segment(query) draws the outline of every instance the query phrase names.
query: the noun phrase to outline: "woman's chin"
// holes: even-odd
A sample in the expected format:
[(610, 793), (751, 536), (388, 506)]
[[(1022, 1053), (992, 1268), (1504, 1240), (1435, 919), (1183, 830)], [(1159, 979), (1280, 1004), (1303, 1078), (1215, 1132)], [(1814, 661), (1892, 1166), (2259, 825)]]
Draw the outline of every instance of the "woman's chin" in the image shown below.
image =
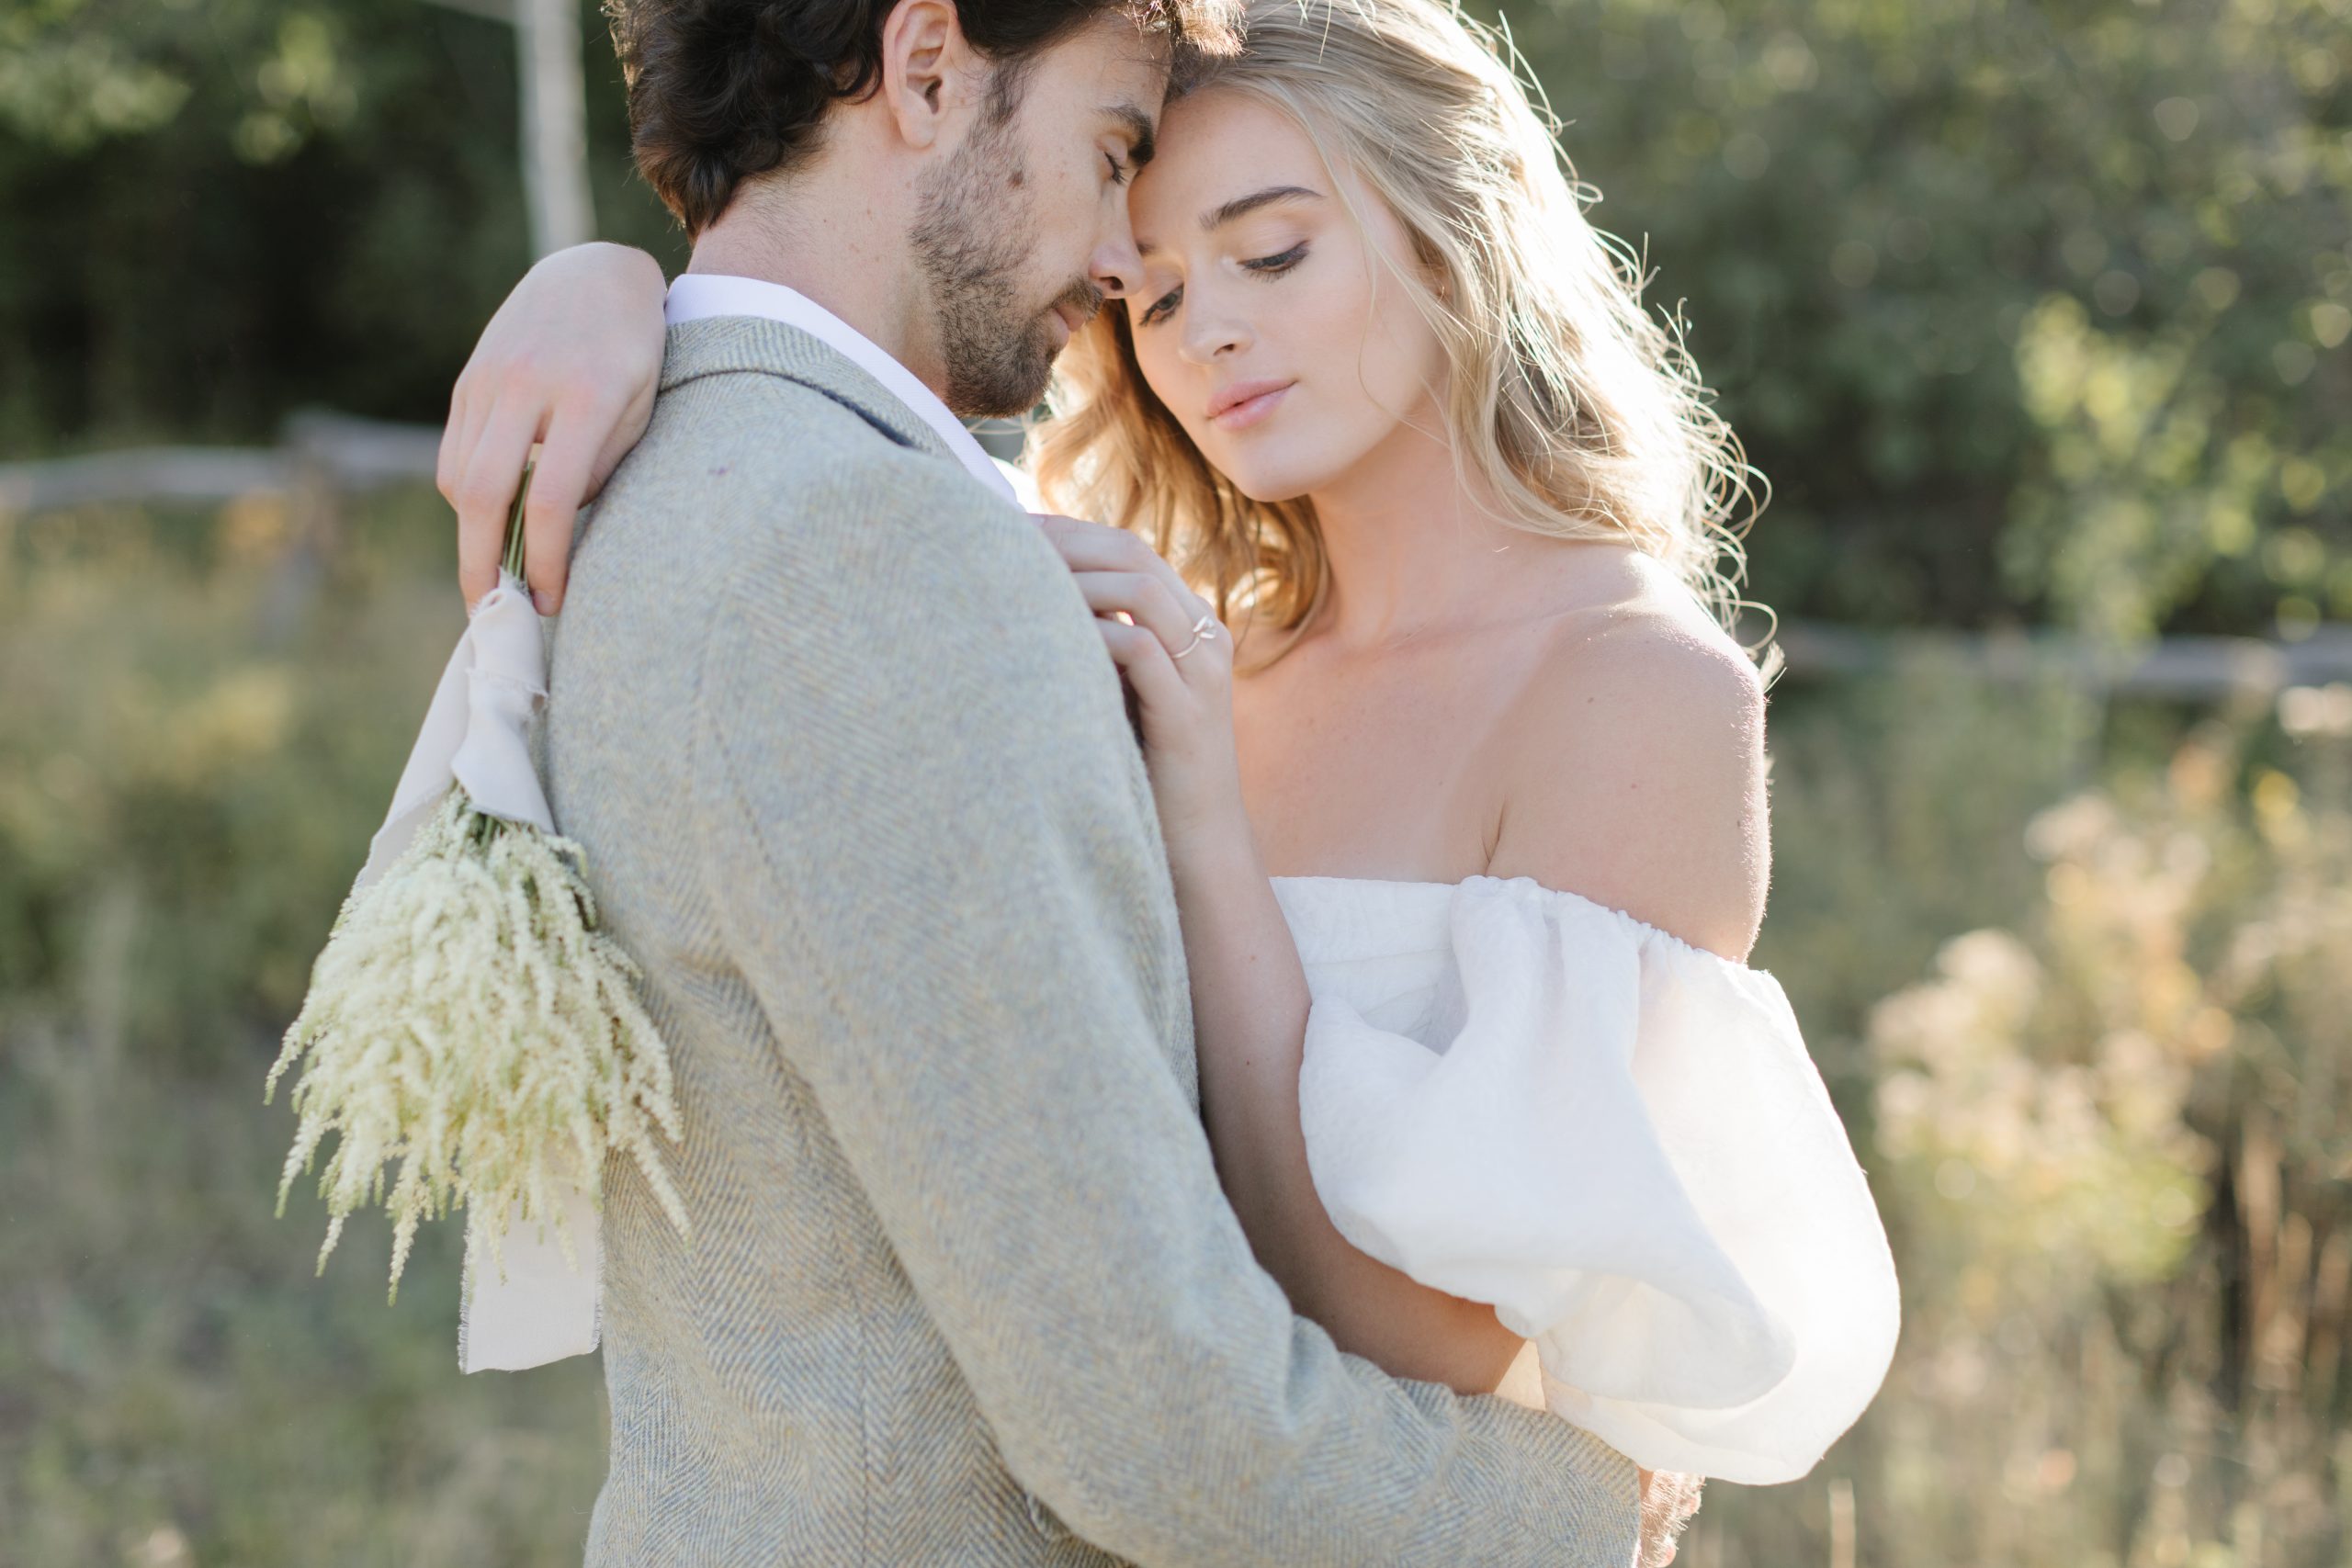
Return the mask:
[(1211, 463), (1244, 495), (1256, 503), (1271, 505), (1297, 501), (1344, 483), (1375, 447), (1377, 443), (1366, 443), (1361, 447), (1349, 441), (1299, 442), (1287, 450), (1272, 441), (1218, 443), (1230, 448), (1223, 455), (1229, 462), (1212, 456)]
[(1261, 465), (1250, 464), (1222, 469), (1228, 480), (1249, 500), (1261, 504), (1272, 505), (1297, 500), (1310, 493), (1315, 487), (1313, 482), (1295, 474)]

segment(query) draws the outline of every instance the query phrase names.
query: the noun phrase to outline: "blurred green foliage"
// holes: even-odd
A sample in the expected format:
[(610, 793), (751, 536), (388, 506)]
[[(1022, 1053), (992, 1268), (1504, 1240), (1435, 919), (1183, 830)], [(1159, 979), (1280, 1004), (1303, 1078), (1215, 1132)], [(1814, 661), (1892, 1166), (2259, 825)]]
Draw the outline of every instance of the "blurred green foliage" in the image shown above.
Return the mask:
[[(1713, 1489), (1681, 1562), (1701, 1568), (1841, 1562), (2105, 1568), (2318, 1568), (2345, 1561), (2345, 1484), (2352, 1473), (2352, 684), (2233, 700), (2213, 713), (2104, 699), (2050, 672), (2019, 690), (1974, 681), (1931, 654), (1864, 682), (1781, 689), (1771, 722), (1776, 863), (1772, 911), (1752, 961), (1783, 979), (1887, 1217), (1904, 1285), (1905, 1331), (1887, 1385), (1862, 1421), (1801, 1486)], [(1839, 1487), (1852, 1499), (1850, 1558), (1835, 1554)]]
[[(1962, 933), (1942, 947), (1931, 976), (1879, 1002), (1870, 1020), (1883, 1189), (1906, 1215), (1907, 1348), (1886, 1414), (1901, 1427), (1880, 1483), (1891, 1513), (1929, 1521), (1953, 1560), (1987, 1562), (2190, 1562), (2200, 1542), (2244, 1564), (2342, 1562), (2347, 1390), (2344, 1361), (2352, 1241), (2344, 1176), (2352, 1166), (2352, 688), (2338, 687), (2303, 742), (2269, 760), (2280, 731), (2225, 716), (2199, 725), (2156, 764), (2115, 768), (2112, 777), (2036, 815), (2025, 837), (2043, 889), (2022, 920)], [(1948, 1494), (1953, 1470), (1994, 1480), (2006, 1508), (1957, 1508)]]
[[(318, 402), (356, 413), (437, 422), (450, 384), (482, 322), (528, 261), (516, 148), (517, 92), (512, 28), (493, 20), (422, 0), (11, 0), (0, 8), (0, 342), (24, 346), (0, 357), (0, 451), (10, 455), (154, 439), (266, 439), (289, 408)], [(628, 169), (619, 72), (591, 5), (584, 5), (595, 203), (605, 236), (674, 249), (667, 216)]]
[(283, 1221), (271, 1213), (292, 1118), (261, 1103), (261, 1076), (378, 818), (462, 616), (452, 593), (446, 514), (431, 494), (407, 491), (344, 518), (329, 566), (276, 499), (258, 496), (210, 514), (97, 509), (0, 523), (0, 1561), (49, 1565), (576, 1563), (603, 1458), (599, 1369), (583, 1361), (523, 1380), (458, 1377), (453, 1340), (458, 1246), (447, 1226), (422, 1239), (400, 1309), (386, 1309), (380, 1276), (390, 1236), (379, 1217), (347, 1238), (326, 1280), (311, 1278), (324, 1213), (300, 1181)]
[[(1884, 1206), (1905, 1283), (1906, 1335), (1879, 1404), (1802, 1485), (1712, 1491), (1680, 1561), (1693, 1568), (1837, 1562), (2088, 1568), (2312, 1568), (2344, 1562), (2352, 1223), (2344, 1021), (2352, 1012), (2352, 688), (2204, 713), (2105, 699), (2058, 674), (2002, 687), (1922, 653), (1873, 678), (1775, 691), (1773, 910), (1754, 959), (1785, 982)], [(1683, 301), (1694, 352), (1776, 494), (1751, 539), (1754, 595), (1786, 614), (1896, 626), (2047, 622), (2120, 640), (2163, 629), (2301, 636), (2352, 605), (2352, 17), (2342, 0), (1556, 1), (1509, 10), (1606, 227), (1646, 249), (1656, 304)], [(324, 527), (261, 495), (220, 509), (0, 517), (0, 1559), (65, 1564), (574, 1562), (603, 1457), (595, 1366), (461, 1380), (454, 1370), (455, 1236), (424, 1236), (399, 1308), (382, 1306), (379, 1226), (311, 1279), (322, 1215), (306, 1197), (268, 1217), (290, 1117), (258, 1088), (457, 628), (447, 513), (423, 491), (381, 495)], [(154, 439), (253, 440), (300, 403), (432, 422), (477, 328), (524, 263), (511, 39), (500, 25), (423, 0), (11, 0), (0, 25), (0, 454), (20, 457)], [(680, 259), (667, 220), (626, 169), (616, 70), (591, 32), (592, 152), (603, 231)]]
[(1755, 535), (1755, 595), (1788, 613), (1877, 625), (2050, 620), (2119, 637), (2167, 630), (2287, 631), (2352, 612), (2352, 28), (2338, 0), (1600, 0), (1501, 10), (1550, 99), (1578, 174), (1605, 193), (1595, 220), (1645, 247), (1658, 304), (1687, 301), (1691, 347), (1777, 496)]
[[(1550, 0), (1503, 9), (1584, 177), (1606, 195), (1596, 220), (1644, 250), (1661, 309), (1681, 303), (1699, 360), (1777, 496), (1753, 537), (1755, 595), (1789, 615), (1888, 625), (2054, 621), (2127, 639), (2156, 629), (2298, 633), (2352, 604), (2352, 32), (2340, 0)], [(170, 434), (250, 438), (298, 402), (433, 422), (476, 330), (526, 260), (516, 164), (513, 41), (502, 25), (426, 0), (15, 0), (0, 22), (0, 340), (25, 347), (0, 359), (0, 449), (27, 452)], [(596, 208), (605, 233), (681, 259), (675, 231), (627, 166), (620, 85), (591, 0), (584, 0)]]
[[(2069, 1568), (2312, 1568), (2340, 1562), (2352, 1382), (2344, 1351), (2352, 1274), (2352, 685), (2207, 714), (2105, 700), (2059, 675), (1996, 687), (1929, 653), (1870, 679), (1777, 688), (1771, 728), (1776, 860), (1772, 914), (1752, 961), (1786, 985), (1885, 1211), (1905, 1286), (1905, 1334), (1885, 1392), (1811, 1478), (1785, 1488), (1713, 1487), (1680, 1560), (1698, 1568), (1830, 1562), (1844, 1495), (1861, 1562)], [(321, 531), (258, 496), (206, 514), (91, 508), (0, 526), (0, 1537), (42, 1564), (564, 1562), (576, 1560), (603, 1461), (599, 1368), (585, 1359), (515, 1377), (460, 1378), (454, 1366), (457, 1227), (427, 1226), (398, 1308), (382, 1303), (383, 1224), (363, 1222), (314, 1281), (323, 1213), (306, 1185), (270, 1217), (291, 1113), (260, 1103), (260, 1082), (458, 625), (446, 517), (427, 492), (381, 495)]]

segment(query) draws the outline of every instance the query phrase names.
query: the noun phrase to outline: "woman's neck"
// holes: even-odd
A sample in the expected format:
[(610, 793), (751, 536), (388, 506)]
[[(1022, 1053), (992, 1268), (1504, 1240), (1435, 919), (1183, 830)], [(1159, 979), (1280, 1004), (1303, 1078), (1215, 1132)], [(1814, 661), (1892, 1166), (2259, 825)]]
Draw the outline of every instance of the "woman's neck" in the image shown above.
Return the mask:
[(1466, 491), (1449, 446), (1431, 432), (1442, 419), (1435, 408), (1426, 408), (1339, 479), (1310, 495), (1332, 573), (1329, 597), (1310, 635), (1340, 651), (1369, 651), (1508, 614), (1552, 563), (1556, 543), (1504, 523), (1491, 496)]

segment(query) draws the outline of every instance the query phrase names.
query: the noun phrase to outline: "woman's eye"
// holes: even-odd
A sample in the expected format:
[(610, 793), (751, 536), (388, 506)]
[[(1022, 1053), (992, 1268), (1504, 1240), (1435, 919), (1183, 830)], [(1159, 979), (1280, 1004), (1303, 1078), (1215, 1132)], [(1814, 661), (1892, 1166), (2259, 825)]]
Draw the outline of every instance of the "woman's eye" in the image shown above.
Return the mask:
[(1138, 320), (1138, 325), (1152, 325), (1168, 319), (1180, 300), (1182, 291), (1181, 285), (1161, 297), (1144, 310)]
[(1263, 276), (1275, 276), (1289, 271), (1304, 259), (1308, 246), (1304, 242), (1276, 255), (1248, 260), (1240, 264), (1247, 269)]

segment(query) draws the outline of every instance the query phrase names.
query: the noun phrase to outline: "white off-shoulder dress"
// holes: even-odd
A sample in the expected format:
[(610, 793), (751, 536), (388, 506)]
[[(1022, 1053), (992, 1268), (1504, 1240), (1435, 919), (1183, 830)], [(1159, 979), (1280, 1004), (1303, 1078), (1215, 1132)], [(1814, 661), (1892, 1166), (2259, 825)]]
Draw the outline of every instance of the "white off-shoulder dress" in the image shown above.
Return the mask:
[(1503, 1325), (1535, 1343), (1546, 1406), (1645, 1467), (1763, 1484), (1802, 1477), (1870, 1403), (1890, 1363), (1899, 1316), (1895, 1273), (1875, 1203), (1780, 985), (1771, 975), (1700, 949), (1619, 910), (1526, 880), (1476, 876), (1458, 885), (1317, 877), (1273, 879), (1313, 993), (1299, 1091), (1311, 1175), (1337, 1229), (1356, 1247), (1435, 1289), (1495, 1305)]

